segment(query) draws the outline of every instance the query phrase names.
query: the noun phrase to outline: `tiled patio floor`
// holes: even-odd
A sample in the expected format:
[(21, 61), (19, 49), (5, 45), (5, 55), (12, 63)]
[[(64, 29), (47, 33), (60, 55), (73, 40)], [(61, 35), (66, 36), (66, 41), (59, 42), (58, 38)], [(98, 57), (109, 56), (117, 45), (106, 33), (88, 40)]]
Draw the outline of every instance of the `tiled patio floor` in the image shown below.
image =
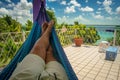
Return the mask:
[(85, 46), (83, 45), (80, 47), (69, 46), (64, 48), (65, 51), (67, 56), (68, 56), (68, 58), (75, 72), (79, 79), (80, 80), (120, 80), (120, 54), (118, 54), (116, 59), (117, 60), (113, 61), (104, 60), (105, 54), (106, 53), (99, 53), (98, 50), (99, 49), (98, 46)]

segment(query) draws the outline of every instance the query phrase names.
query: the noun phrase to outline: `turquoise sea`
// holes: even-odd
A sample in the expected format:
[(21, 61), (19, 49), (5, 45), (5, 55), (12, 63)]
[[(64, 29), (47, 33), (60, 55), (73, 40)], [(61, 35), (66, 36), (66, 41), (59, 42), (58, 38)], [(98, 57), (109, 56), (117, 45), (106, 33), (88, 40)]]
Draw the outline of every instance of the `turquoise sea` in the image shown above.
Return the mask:
[[(96, 25), (94, 26), (98, 32), (98, 33), (100, 36), (102, 38), (95, 43), (98, 44), (102, 41), (106, 41), (109, 37), (110, 38), (114, 37), (114, 32), (113, 32), (115, 28), (115, 26), (105, 25)], [(86, 26), (89, 27), (91, 26)]]

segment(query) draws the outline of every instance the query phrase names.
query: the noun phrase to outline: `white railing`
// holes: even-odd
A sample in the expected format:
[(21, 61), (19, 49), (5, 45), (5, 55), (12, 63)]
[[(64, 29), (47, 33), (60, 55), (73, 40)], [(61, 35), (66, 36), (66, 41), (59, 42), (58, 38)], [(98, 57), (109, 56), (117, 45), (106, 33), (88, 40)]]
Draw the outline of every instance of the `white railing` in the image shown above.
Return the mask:
[[(23, 32), (12, 32), (0, 33), (0, 67), (5, 65), (8, 64), (8, 63), (14, 56), (16, 52), (25, 40), (27, 37), (30, 31), (27, 31)], [(73, 43), (73, 40), (74, 38), (80, 30), (76, 29), (56, 29), (57, 34), (60, 41), (63, 47), (64, 46), (69, 45)], [(84, 39), (84, 43), (87, 44), (87, 43), (91, 44), (95, 44), (95, 42), (93, 42), (94, 38), (97, 38), (92, 35), (91, 36), (88, 34), (91, 34), (86, 31), (85, 33), (86, 33), (85, 35), (81, 34), (80, 36)], [(105, 40), (104, 37), (101, 37), (100, 41), (101, 40)], [(93, 40), (90, 40), (91, 37)], [(114, 35), (118, 35), (117, 33)], [(99, 31), (98, 34), (100, 34)]]

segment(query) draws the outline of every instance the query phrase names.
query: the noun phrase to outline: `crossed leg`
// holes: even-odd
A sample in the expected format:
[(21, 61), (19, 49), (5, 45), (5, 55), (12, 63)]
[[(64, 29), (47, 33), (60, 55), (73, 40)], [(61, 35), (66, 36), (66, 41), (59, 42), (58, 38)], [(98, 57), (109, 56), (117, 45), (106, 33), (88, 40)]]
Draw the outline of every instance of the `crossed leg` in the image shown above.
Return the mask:
[[(45, 80), (49, 79), (54, 80), (68, 80), (67, 74), (66, 73), (62, 65), (57, 61), (53, 55), (53, 50), (51, 45), (50, 43), (46, 52), (46, 56), (45, 60), (46, 66), (45, 64), (45, 69), (42, 73), (40, 77), (40, 80)], [(44, 23), (42, 29), (42, 34), (44, 34), (45, 30), (46, 32), (47, 26), (46, 28), (47, 24), (48, 23)]]
[(44, 80), (49, 79), (54, 80), (58, 79), (63, 80), (68, 80), (67, 75), (64, 69), (60, 63), (56, 61), (56, 60), (53, 55), (53, 51), (51, 46), (49, 42), (50, 35), (52, 27), (54, 23), (53, 21), (52, 21), (48, 23), (44, 23), (42, 29), (42, 34), (41, 38), (38, 39), (32, 49), (30, 53), (32, 54), (29, 54), (25, 57), (21, 63), (19, 63), (16, 69), (13, 73), (10, 79), (11, 80), (25, 79), (26, 80), (39, 80), (37, 79)]
[(45, 61), (46, 53), (46, 52), (48, 48), (50, 43), (49, 42), (50, 35), (52, 27), (54, 23), (54, 21), (50, 21), (49, 23), (45, 22), (42, 27), (42, 34), (41, 38), (38, 39), (35, 44), (30, 53), (35, 54), (39, 56)]
[[(37, 40), (29, 54), (21, 61), (23, 62), (18, 63), (18, 64), (11, 77), (10, 80), (38, 80), (40, 74), (44, 71), (45, 67), (45, 64), (46, 52), (49, 46), (49, 39), (52, 28), (52, 27), (54, 23), (53, 21), (50, 21), (47, 26), (48, 26), (40, 38)], [(42, 26), (46, 26), (45, 24)]]

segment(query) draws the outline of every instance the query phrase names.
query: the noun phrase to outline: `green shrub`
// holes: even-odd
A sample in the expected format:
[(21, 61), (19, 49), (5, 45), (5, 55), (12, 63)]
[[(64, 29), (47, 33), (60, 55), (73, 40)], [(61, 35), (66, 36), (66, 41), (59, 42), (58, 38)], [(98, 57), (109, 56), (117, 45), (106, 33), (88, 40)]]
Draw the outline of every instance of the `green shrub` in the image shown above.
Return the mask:
[(19, 47), (20, 46), (22, 45), (16, 45), (12, 39), (8, 39), (7, 38), (6, 43), (4, 43), (0, 42), (0, 48), (1, 52), (0, 55), (0, 59), (1, 63), (0, 61), (0, 66), (2, 66), (8, 64), (10, 61), (14, 56)]
[(70, 44), (74, 43), (73, 42), (73, 39), (77, 36), (78, 37), (82, 37), (85, 44), (86, 43), (91, 44), (96, 43), (96, 41), (100, 39), (100, 35), (99, 37), (97, 30), (93, 27), (91, 27), (87, 28), (86, 25), (82, 24), (77, 25), (77, 23), (74, 23), (76, 24), (71, 26), (67, 25), (67, 27), (62, 24), (63, 25), (61, 26), (60, 24), (60, 28), (58, 25), (57, 29), (62, 29), (62, 27), (63, 26), (66, 27), (67, 30), (65, 32), (59, 31), (59, 32), (58, 36), (60, 41), (63, 47), (64, 46)]

